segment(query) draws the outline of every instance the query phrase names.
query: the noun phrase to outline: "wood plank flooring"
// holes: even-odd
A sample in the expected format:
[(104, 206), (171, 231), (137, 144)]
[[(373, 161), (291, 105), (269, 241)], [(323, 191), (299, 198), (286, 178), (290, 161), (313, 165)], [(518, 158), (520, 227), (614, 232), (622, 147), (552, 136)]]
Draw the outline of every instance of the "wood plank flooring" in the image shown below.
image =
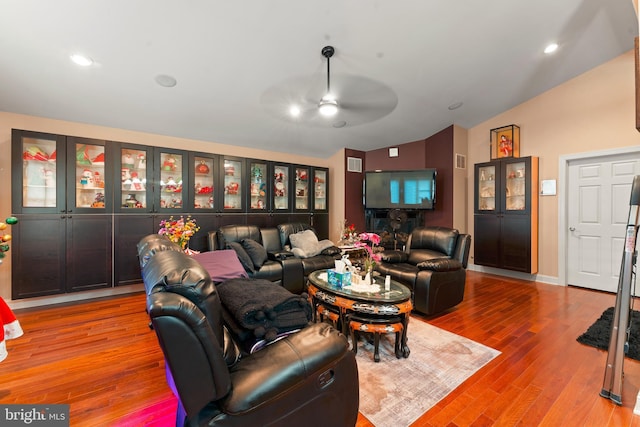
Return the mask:
[[(495, 276), (469, 271), (465, 299), (457, 308), (437, 317), (413, 317), (502, 351), (500, 355), (417, 420), (412, 426), (626, 426), (640, 427), (640, 417), (632, 415), (640, 384), (640, 363), (629, 359), (624, 361), (623, 406), (618, 406), (600, 396), (607, 353), (578, 343), (576, 339), (606, 308), (614, 305), (615, 295), (575, 288), (568, 288)], [(154, 333), (149, 329), (143, 293), (71, 304), (15, 311), (26, 333), (20, 339), (8, 341), (9, 357), (0, 364), (0, 403), (70, 403), (71, 426), (172, 426), (177, 402), (165, 383), (163, 358)], [(365, 417), (359, 416), (357, 427), (373, 426)]]

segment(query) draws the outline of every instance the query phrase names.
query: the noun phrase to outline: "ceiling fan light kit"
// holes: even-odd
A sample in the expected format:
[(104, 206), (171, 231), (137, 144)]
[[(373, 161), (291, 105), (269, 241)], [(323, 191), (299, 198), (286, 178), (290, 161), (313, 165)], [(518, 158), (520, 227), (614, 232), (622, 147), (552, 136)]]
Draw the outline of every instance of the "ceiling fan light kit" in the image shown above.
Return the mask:
[(330, 117), (335, 115), (338, 111), (338, 105), (336, 101), (331, 99), (327, 99), (323, 98), (320, 102), (318, 107), (320, 114), (326, 117)]

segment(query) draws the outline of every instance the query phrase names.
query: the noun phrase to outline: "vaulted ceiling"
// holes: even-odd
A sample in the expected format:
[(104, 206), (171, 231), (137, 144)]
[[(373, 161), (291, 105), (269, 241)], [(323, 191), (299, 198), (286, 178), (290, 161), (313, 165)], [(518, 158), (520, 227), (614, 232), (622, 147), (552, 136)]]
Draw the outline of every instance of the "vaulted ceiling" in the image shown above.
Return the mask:
[[(401, 1), (328, 0), (322, 1), (276, 0), (215, 1), (105, 0), (0, 0), (0, 110), (43, 117), (325, 158), (343, 147), (368, 150), (425, 138), (454, 123), (468, 129), (633, 48), (633, 41), (638, 32), (638, 20), (631, 0), (423, 0)], [(340, 106), (340, 112), (332, 118), (320, 117), (316, 106), (327, 90), (327, 60), (320, 52), (328, 44), (336, 49), (330, 60), (330, 87)], [(77, 52), (93, 58), (93, 65), (81, 68), (69, 60)], [(553, 55), (544, 55), (543, 48), (553, 41), (560, 46)], [(293, 103), (302, 110), (297, 118), (288, 113)]]

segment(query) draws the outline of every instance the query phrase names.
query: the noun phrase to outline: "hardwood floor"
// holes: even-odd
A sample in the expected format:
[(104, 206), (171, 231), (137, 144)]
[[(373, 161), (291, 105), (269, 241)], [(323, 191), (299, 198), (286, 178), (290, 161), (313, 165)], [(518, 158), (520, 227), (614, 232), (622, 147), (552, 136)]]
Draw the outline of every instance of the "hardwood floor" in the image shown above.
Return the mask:
[[(626, 358), (624, 364), (623, 406), (618, 406), (600, 396), (607, 353), (578, 343), (576, 339), (607, 308), (614, 305), (615, 295), (575, 288), (568, 288), (512, 279), (469, 271), (465, 300), (452, 311), (433, 318), (415, 316), (413, 321), (424, 321), (502, 351), (500, 355), (417, 420), (412, 426), (629, 426), (640, 427), (640, 417), (632, 415), (640, 384), (640, 362)], [(0, 403), (70, 403), (71, 426), (172, 426), (177, 403), (165, 383), (163, 359), (154, 333), (149, 329), (143, 293), (65, 305), (15, 311), (26, 334), (22, 338), (8, 342), (9, 356), (0, 366)], [(373, 425), (361, 415), (356, 426), (364, 427)]]

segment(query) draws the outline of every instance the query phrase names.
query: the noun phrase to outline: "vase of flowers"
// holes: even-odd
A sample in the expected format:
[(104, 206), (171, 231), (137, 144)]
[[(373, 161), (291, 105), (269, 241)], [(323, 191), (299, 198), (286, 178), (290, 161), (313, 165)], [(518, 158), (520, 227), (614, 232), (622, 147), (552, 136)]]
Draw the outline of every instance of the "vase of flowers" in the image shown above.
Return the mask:
[(363, 268), (362, 272), (366, 275), (367, 274), (371, 277), (375, 268), (376, 262), (381, 261), (381, 255), (378, 250), (381, 239), (379, 235), (374, 233), (360, 233), (358, 236), (358, 240), (355, 244), (355, 246), (365, 249), (366, 253), (363, 263)]
[(196, 225), (196, 220), (187, 215), (186, 219), (182, 216), (178, 219), (174, 219), (172, 215), (168, 220), (162, 220), (160, 223), (160, 227), (158, 234), (163, 235), (173, 242), (178, 244), (186, 252), (191, 251), (187, 248), (190, 238), (201, 228)]

